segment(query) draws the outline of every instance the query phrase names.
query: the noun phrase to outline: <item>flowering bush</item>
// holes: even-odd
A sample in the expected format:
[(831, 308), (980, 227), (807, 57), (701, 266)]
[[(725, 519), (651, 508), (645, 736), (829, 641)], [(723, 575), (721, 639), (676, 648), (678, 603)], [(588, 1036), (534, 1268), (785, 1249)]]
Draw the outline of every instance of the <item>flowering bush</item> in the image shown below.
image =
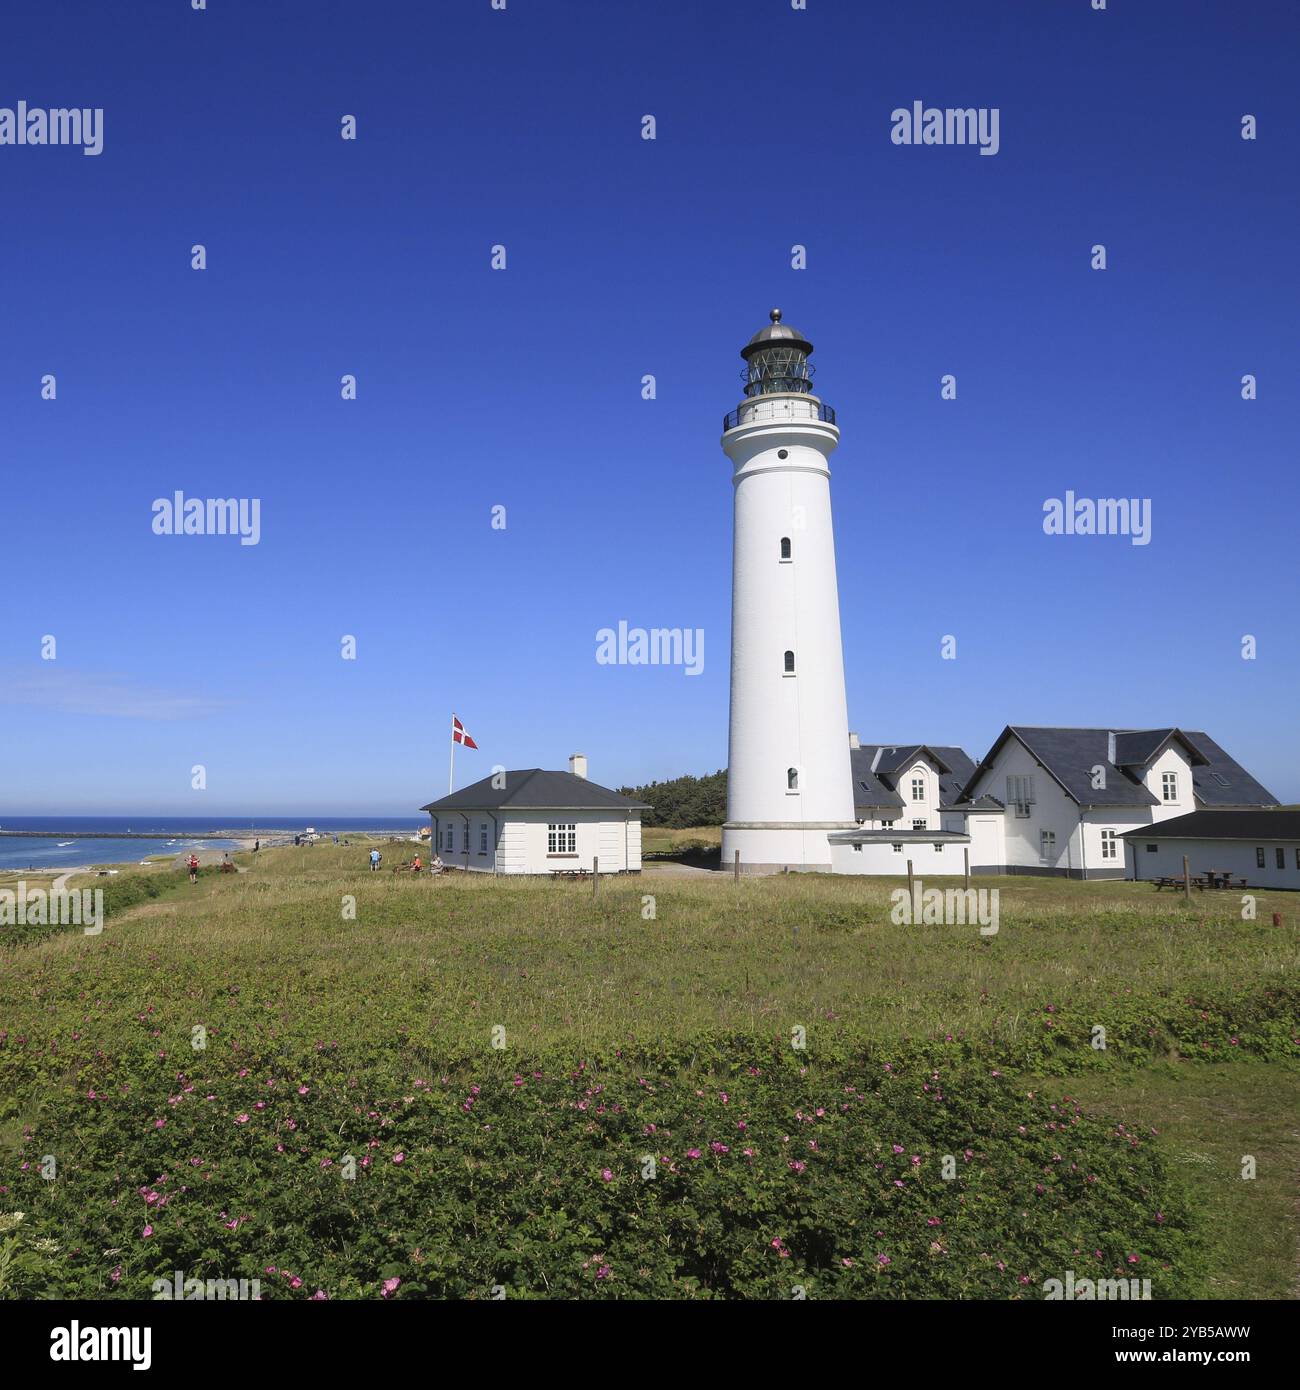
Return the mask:
[[(750, 1039), (716, 1039), (707, 1044), (585, 1059), (498, 1054), (440, 1062), (410, 1043), (346, 1053), (326, 1043), (298, 1058), (230, 1050), (180, 1060), (91, 1058), (29, 1128), (0, 1204), (27, 1211), (27, 1230), (57, 1243), (62, 1254), (36, 1271), (42, 1297), (148, 1297), (155, 1277), (260, 1278), (263, 1298), (552, 1297), (767, 1298), (1041, 1298), (1043, 1281), (1072, 1269), (1102, 1277), (1151, 1277), (1154, 1297), (1194, 1297), (1201, 1284), (1199, 1249), (1177, 1177), (1155, 1142), (1087, 1114), (1067, 1098), (1023, 1093), (987, 1064), (925, 1065), (897, 1053), (859, 1049), (819, 1058)], [(54, 1181), (40, 1176), (42, 1156), (62, 1155)]]

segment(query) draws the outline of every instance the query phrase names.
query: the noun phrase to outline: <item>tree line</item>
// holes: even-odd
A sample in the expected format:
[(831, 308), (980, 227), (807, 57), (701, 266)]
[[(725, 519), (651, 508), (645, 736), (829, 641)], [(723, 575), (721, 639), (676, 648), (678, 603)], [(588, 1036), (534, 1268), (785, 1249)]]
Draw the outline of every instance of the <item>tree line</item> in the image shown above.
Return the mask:
[(722, 769), (701, 777), (690, 775), (631, 788), (621, 786), (620, 793), (648, 804), (653, 809), (644, 816), (644, 824), (672, 828), (722, 825), (726, 817), (727, 771)]

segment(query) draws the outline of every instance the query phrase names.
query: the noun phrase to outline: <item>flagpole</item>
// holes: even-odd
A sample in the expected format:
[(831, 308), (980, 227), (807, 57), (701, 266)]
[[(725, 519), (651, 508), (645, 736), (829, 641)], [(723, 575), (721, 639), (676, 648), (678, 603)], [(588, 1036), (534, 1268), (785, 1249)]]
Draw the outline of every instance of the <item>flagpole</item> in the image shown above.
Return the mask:
[(450, 741), (449, 789), (449, 795), (451, 795), (454, 789), (454, 754), (455, 750), (454, 721), (455, 717), (453, 712), (453, 723)]

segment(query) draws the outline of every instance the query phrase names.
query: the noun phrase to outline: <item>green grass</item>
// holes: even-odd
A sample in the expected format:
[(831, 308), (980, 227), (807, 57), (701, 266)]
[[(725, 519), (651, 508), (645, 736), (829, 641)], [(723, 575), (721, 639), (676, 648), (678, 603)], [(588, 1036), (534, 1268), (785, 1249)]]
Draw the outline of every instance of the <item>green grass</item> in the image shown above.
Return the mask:
[[(129, 1187), (154, 1179), (143, 1167), (177, 1164), (165, 1129), (133, 1158), (112, 1159), (114, 1120), (82, 1114), (88, 1089), (116, 1096), (140, 1119), (165, 1118), (181, 1072), (225, 1095), (236, 1063), (316, 1076), (327, 1056), (342, 1124), (350, 1112), (346, 1087), (364, 1078), (376, 1110), (396, 1104), (412, 1075), (467, 1077), (605, 1058), (612, 1088), (629, 1083), (615, 1061), (620, 1051), (663, 1069), (665, 1094), (706, 1066), (745, 1069), (757, 1057), (790, 1056), (793, 1030), (803, 1030), (810, 1075), (854, 1077), (880, 1066), (937, 1067), (970, 1085), (995, 1071), (1084, 1099), (1087, 1109), (1164, 1133), (1156, 1142), (1170, 1174), (1187, 1178), (1210, 1271), (1201, 1289), (1228, 1297), (1275, 1297), (1295, 1286), (1294, 1211), (1287, 1208), (1300, 1173), (1295, 1117), (1300, 1096), (1296, 896), (1259, 893), (1256, 918), (1243, 921), (1239, 894), (1180, 897), (1134, 884), (1027, 878), (975, 880), (1001, 893), (999, 932), (986, 938), (973, 926), (895, 926), (889, 913), (897, 881), (793, 875), (766, 879), (640, 875), (587, 884), (449, 874), (428, 882), (366, 870), (367, 847), (321, 845), (236, 855), (245, 874), (205, 873), (193, 887), (181, 867), (114, 879), (108, 930), (93, 939), (72, 931), (6, 950), (0, 986), (0, 1154), (9, 1172), (20, 1154), (81, 1151), (77, 1176), (87, 1197), (74, 1207), (23, 1199), (62, 1243), (93, 1244), (74, 1212), (107, 1203), (107, 1172), (127, 1164)], [(1258, 1179), (1230, 1181), (1243, 1153), (1260, 1159)], [(743, 1281), (730, 1263), (714, 1288), (766, 1288)], [(298, 1258), (343, 1259), (327, 1238)], [(652, 832), (670, 852), (697, 832)], [(454, 1291), (469, 1274), (448, 1272), (428, 1288)], [(1025, 1103), (1002, 1091), (988, 1102), (998, 1114)], [(204, 1141), (220, 1153), (235, 1141), (225, 1128)], [(190, 1045), (195, 1027), (206, 1029), (207, 1051), (197, 1057)], [(266, 1178), (259, 1158), (244, 1180), (250, 1191)], [(678, 1297), (679, 1268), (659, 1287)], [(105, 1248), (124, 1236), (95, 1229)]]

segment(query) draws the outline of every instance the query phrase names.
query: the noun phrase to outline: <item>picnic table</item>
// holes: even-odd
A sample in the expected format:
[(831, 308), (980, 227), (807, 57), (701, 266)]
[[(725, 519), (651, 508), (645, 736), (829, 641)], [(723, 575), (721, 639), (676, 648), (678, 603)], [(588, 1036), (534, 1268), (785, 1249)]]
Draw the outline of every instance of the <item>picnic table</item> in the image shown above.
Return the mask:
[[(1217, 888), (1228, 889), (1232, 887), (1233, 874), (1229, 871), (1220, 871), (1207, 869), (1205, 873), (1211, 888)], [(1238, 885), (1243, 888), (1247, 885), (1245, 876), (1238, 876)]]

